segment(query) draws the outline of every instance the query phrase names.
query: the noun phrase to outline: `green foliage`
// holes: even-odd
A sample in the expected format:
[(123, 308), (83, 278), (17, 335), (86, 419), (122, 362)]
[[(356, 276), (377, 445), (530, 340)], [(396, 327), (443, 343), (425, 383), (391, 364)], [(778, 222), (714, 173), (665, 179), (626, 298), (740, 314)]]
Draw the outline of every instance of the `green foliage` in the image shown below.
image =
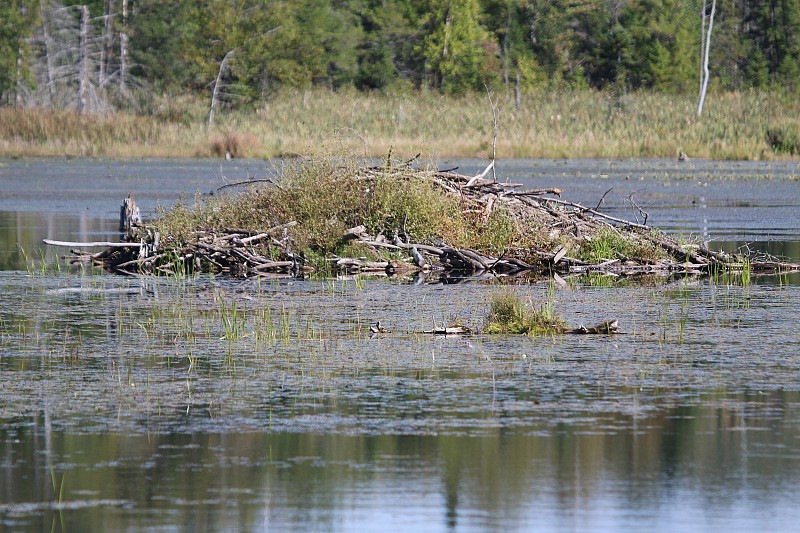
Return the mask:
[[(800, 33), (800, 4), (795, 1), (775, 1), (760, 0), (748, 3), (748, 9), (744, 10), (745, 36), (752, 44), (746, 66), (754, 65), (750, 70), (756, 73), (764, 72), (762, 66), (765, 62), (771, 83), (795, 93), (800, 91)], [(757, 80), (762, 81), (760, 76)]]
[[(63, 26), (76, 5), (88, 5), (91, 11), (90, 56), (97, 67), (91, 78), (99, 97), (139, 112), (159, 112), (141, 103), (166, 92), (176, 97), (189, 92), (207, 99), (219, 76), (218, 98), (223, 107), (245, 109), (275, 97), (278, 91), (314, 86), (407, 92), (410, 87), (460, 95), (504, 82), (507, 92), (516, 81), (522, 89), (609, 88), (619, 95), (647, 88), (673, 94), (696, 94), (699, 78), (702, 1), (698, 0), (630, 0), (622, 3), (599, 0), (295, 0), (130, 1), (128, 13), (123, 21), (116, 2), (65, 0), (5, 0), (0, 9), (0, 102), (27, 104), (57, 97), (46, 93), (48, 57), (75, 64), (57, 65), (75, 72), (59, 78), (61, 86), (74, 86), (80, 56), (73, 51), (48, 49), (39, 15), (43, 12), (52, 36), (74, 33), (76, 28)], [(800, 86), (800, 5), (796, 1), (719, 2), (711, 44), (712, 91), (762, 88), (797, 96)], [(120, 80), (122, 42), (129, 43), (129, 69), (124, 92), (114, 93), (115, 84)], [(145, 97), (129, 94), (130, 88), (144, 88)], [(61, 94), (55, 107), (71, 105)]]
[(190, 36), (197, 26), (197, 22), (190, 17), (190, 13), (181, 2), (144, 2), (134, 19), (135, 24), (130, 40), (133, 63), (132, 74), (144, 80), (148, 80), (159, 89), (176, 87), (195, 76), (191, 69)]
[(38, 20), (38, 3), (31, 0), (5, 0), (0, 6), (0, 98), (13, 92), (16, 100), (18, 91), (33, 84), (33, 80), (30, 73), (30, 59), (28, 55), (30, 51), (29, 39)]
[(373, 236), (381, 233), (390, 238), (398, 232), (407, 234), (414, 242), (438, 236), (456, 245), (495, 251), (511, 239), (511, 222), (499, 211), (481, 231), (473, 231), (474, 221), (462, 212), (457, 198), (436, 188), (432, 181), (417, 173), (404, 171), (389, 160), (384, 173), (367, 176), (360, 174), (358, 161), (331, 158), (290, 163), (284, 168), (276, 186), (254, 188), (240, 195), (196, 198), (194, 207), (180, 202), (169, 210), (160, 212), (156, 225), (165, 243), (184, 243), (190, 241), (195, 230), (231, 227), (266, 229), (292, 221), (298, 223), (288, 231), (296, 249), (319, 255), (341, 251), (342, 237), (347, 229), (363, 224)]
[(620, 230), (610, 227), (587, 239), (581, 246), (579, 257), (592, 263), (597, 263), (613, 259), (622, 259), (629, 257), (657, 259), (664, 256), (663, 251), (655, 248), (650, 242), (642, 241), (636, 238), (635, 234), (630, 233), (622, 234)]
[(613, 83), (627, 89), (650, 88), (673, 92), (683, 92), (696, 86), (700, 33), (699, 17), (693, 16), (692, 7), (682, 0), (638, 0), (629, 3), (609, 14), (609, 31), (598, 36), (598, 59), (591, 71), (597, 74), (593, 81), (598, 87)]
[(361, 0), (349, 2), (357, 18), (357, 23), (362, 30), (360, 39), (356, 46), (358, 57), (358, 71), (355, 81), (358, 88), (365, 89), (380, 89), (389, 87), (402, 77), (418, 79), (417, 66), (421, 62), (416, 51), (419, 40), (420, 15), (416, 3), (405, 0)]
[(792, 156), (800, 155), (800, 126), (796, 123), (787, 123), (768, 127), (766, 133), (766, 141), (772, 151), (778, 154), (784, 154)]
[(508, 287), (503, 287), (491, 295), (489, 312), (481, 332), (487, 334), (525, 334), (533, 336), (550, 335), (563, 332), (565, 328), (565, 322), (555, 315), (552, 299), (535, 308), (532, 304), (526, 304)]
[(491, 49), (488, 32), (480, 25), (480, 7), (477, 0), (429, 0), (429, 15), (424, 27), (427, 34), (421, 45), (420, 51), (423, 58), (433, 86), (439, 87), (446, 93), (457, 94), (482, 88), (488, 73), (484, 70), (487, 60), (487, 49)]

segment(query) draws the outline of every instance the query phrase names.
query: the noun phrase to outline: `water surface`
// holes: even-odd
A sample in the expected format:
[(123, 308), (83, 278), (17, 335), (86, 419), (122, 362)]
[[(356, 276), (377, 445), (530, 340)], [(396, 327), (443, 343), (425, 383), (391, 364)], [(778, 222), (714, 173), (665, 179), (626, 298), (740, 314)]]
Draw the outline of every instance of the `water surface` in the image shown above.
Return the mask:
[[(114, 205), (99, 216), (70, 215), (40, 199), (29, 203), (20, 195), (2, 205), (0, 254), (7, 259), (0, 274), (0, 529), (11, 531), (66, 530), (244, 530), (485, 531), (489, 530), (602, 531), (793, 531), (800, 519), (793, 492), (800, 478), (800, 338), (796, 331), (799, 277), (655, 280), (639, 284), (593, 278), (553, 290), (546, 280), (513, 288), (536, 305), (551, 298), (558, 313), (574, 326), (617, 317), (625, 335), (599, 336), (439, 338), (420, 333), (433, 325), (455, 320), (480, 327), (494, 284), (434, 284), (427, 280), (348, 279), (311, 281), (131, 278), (76, 271), (31, 268), (16, 245), (26, 239), (28, 249), (44, 234), (61, 239), (113, 237), (119, 195), (153, 164), (169, 175), (168, 163), (126, 164), (131, 177), (107, 196)], [(660, 193), (673, 187), (691, 197), (692, 179), (665, 175), (677, 162), (515, 162), (513, 180), (579, 191), (584, 205), (648, 171), (639, 204), (676, 221), (675, 231), (697, 232), (690, 205), (676, 199), (673, 208), (655, 209)], [(708, 233), (722, 247), (749, 241), (797, 257), (798, 218), (789, 215), (773, 224), (783, 233), (765, 236), (742, 215)], [(755, 174), (740, 175), (738, 164), (712, 163), (720, 198), (750, 197)], [(785, 205), (797, 205), (797, 182), (789, 170), (754, 181), (782, 187)], [(155, 202), (171, 203), (181, 194), (166, 187), (136, 192)], [(371, 338), (367, 326), (379, 319), (391, 332)], [(187, 189), (213, 189), (219, 181), (206, 175), (207, 184), (187, 180)], [(91, 191), (64, 204), (95, 206)], [(82, 161), (81, 176), (111, 163)], [(632, 176), (599, 177), (615, 164)], [(556, 164), (569, 168), (570, 176), (545, 176)], [(776, 207), (756, 202), (754, 207), (731, 207), (742, 212)]]

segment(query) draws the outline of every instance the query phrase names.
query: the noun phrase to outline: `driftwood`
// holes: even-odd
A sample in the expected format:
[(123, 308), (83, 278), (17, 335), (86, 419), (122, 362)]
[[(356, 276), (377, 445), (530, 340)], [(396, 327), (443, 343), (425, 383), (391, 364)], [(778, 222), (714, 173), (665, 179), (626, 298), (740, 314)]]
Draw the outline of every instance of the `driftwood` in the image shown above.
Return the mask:
[(597, 325), (590, 327), (586, 327), (581, 325), (577, 328), (564, 330), (564, 333), (575, 334), (620, 334), (619, 328), (617, 319), (598, 323)]
[(43, 239), (44, 244), (61, 247), (90, 248), (94, 247), (117, 248), (138, 248), (142, 246), (142, 243), (122, 242), (96, 241), (87, 242), (69, 241), (61, 241), (49, 239)]
[[(604, 335), (621, 334), (617, 320), (602, 321), (594, 326), (588, 327), (581, 325), (576, 328), (569, 328), (557, 329), (555, 333), (568, 334), (599, 334)], [(467, 326), (459, 324), (452, 324), (448, 326), (435, 326), (431, 329), (422, 331), (423, 334), (441, 335), (448, 336), (466, 336), (481, 333)], [(381, 334), (390, 333), (390, 331), (382, 325), (379, 320), (375, 324), (370, 326), (370, 332), (373, 336)]]
[(425, 334), (443, 335), (452, 336), (460, 336), (471, 335), (475, 333), (472, 329), (466, 326), (456, 324), (456, 325), (437, 327), (435, 327), (431, 330), (422, 331)]

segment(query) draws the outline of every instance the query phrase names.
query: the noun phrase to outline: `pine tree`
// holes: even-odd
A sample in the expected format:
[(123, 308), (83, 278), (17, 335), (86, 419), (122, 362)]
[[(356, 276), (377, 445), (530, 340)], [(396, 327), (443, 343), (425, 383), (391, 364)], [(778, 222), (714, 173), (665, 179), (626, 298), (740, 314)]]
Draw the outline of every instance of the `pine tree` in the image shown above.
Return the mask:
[(22, 102), (22, 94), (26, 88), (32, 87), (34, 82), (30, 69), (29, 40), (38, 19), (38, 12), (32, 0), (5, 0), (0, 7), (0, 98), (8, 102), (19, 106)]
[(425, 25), (426, 36), (421, 45), (421, 54), (425, 61), (425, 69), (431, 84), (447, 93), (459, 94), (471, 90), (479, 90), (487, 80), (488, 73), (485, 69), (488, 57), (492, 52), (491, 41), (487, 32), (480, 24), (480, 7), (477, 0), (431, 0), (429, 4), (429, 17)]

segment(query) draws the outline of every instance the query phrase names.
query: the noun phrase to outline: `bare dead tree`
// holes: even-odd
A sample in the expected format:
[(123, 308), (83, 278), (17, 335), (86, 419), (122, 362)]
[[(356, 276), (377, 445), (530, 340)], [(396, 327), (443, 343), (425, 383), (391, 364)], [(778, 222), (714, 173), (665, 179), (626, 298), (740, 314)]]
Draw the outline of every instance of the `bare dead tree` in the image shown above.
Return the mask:
[(29, 40), (31, 72), (36, 81), (35, 86), (26, 92), (24, 105), (47, 106), (54, 109), (69, 108), (85, 113), (102, 111), (108, 107), (107, 92), (111, 80), (119, 81), (119, 59), (113, 53), (116, 48), (118, 35), (113, 20), (121, 14), (110, 12), (116, 0), (107, 0), (104, 15), (92, 18), (88, 6), (80, 5), (62, 6), (58, 0), (39, 0), (39, 12), (41, 23), (37, 31)]
[(222, 79), (230, 58), (236, 50), (235, 48), (228, 51), (224, 56), (221, 62), (212, 92), (211, 104), (210, 105), (208, 124), (209, 128), (213, 126), (215, 114), (215, 111), (218, 101), (222, 84)]
[[(225, 53), (220, 63), (217, 75), (213, 85), (212, 94), (209, 112), (208, 126), (209, 128), (213, 126), (215, 117), (216, 109), (222, 95), (223, 85), (223, 80), (225, 73), (229, 67), (229, 64), (234, 54), (238, 49), (240, 47), (234, 47)], [(278, 31), (282, 26), (278, 26), (269, 30), (261, 36), (265, 37)]]
[(82, 114), (88, 113), (87, 104), (89, 81), (89, 9), (87, 5), (78, 6), (80, 13), (79, 48), (79, 54), (80, 58), (79, 63), (78, 86), (78, 112)]
[[(709, 77), (709, 55), (714, 18), (716, 10), (716, 0), (712, 0), (711, 11), (709, 17), (708, 28), (705, 32), (705, 24), (703, 24), (704, 34), (700, 37), (703, 43), (703, 67), (701, 73), (701, 86), (697, 113), (699, 117), (702, 113)], [(705, 4), (704, 6), (703, 16), (705, 17)]]
[(122, 0), (122, 26), (119, 33), (120, 47), (119, 85), (119, 90), (122, 95), (128, 95), (128, 56), (129, 52), (127, 27), (128, 23), (128, 0)]
[(703, 69), (705, 54), (705, 38), (707, 19), (707, 5), (706, 0), (703, 0), (703, 4), (701, 10), (701, 34), (700, 45), (699, 68), (699, 81), (698, 94), (702, 92), (704, 77), (704, 67)]
[(52, 39), (49, 32), (49, 22), (47, 16), (47, 10), (45, 8), (45, 0), (40, 0), (40, 14), (44, 53), (45, 57), (46, 86), (48, 93), (48, 98), (51, 109), (55, 104), (55, 86), (53, 74), (54, 70), (52, 55)]
[[(23, 86), (18, 84), (17, 104), (22, 99), (21, 105), (75, 110), (82, 113), (109, 111), (114, 96), (125, 98), (139, 81), (130, 74), (130, 45), (131, 17), (135, 16), (135, 3), (130, 0), (102, 0), (103, 14), (93, 17), (87, 4), (62, 5), (63, 0), (36, 0), (32, 7), (38, 10), (38, 22), (35, 30), (25, 44), (25, 63), (29, 66), (23, 73), (25, 77)], [(30, 83), (29, 76), (35, 81)]]
[(97, 82), (99, 86), (104, 86), (112, 69), (113, 47), (113, 0), (105, 0), (104, 3), (103, 27), (102, 44), (100, 48), (100, 57)]

